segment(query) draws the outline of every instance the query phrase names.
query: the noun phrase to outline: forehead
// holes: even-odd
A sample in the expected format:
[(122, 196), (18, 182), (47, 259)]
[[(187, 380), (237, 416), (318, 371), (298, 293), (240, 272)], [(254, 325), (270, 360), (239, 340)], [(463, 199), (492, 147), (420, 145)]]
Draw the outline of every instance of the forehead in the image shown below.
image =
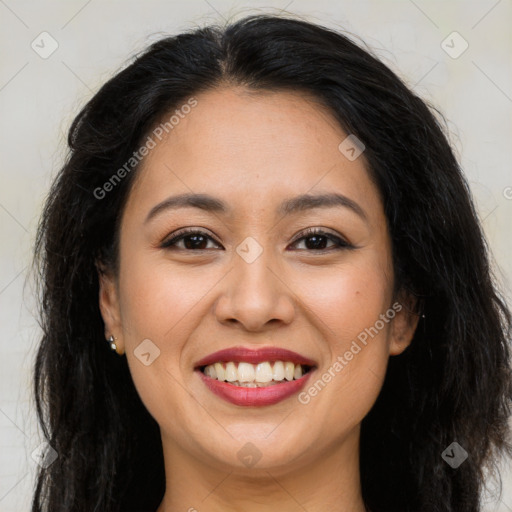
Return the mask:
[[(241, 208), (255, 210), (269, 203), (280, 201), (285, 197), (307, 193), (337, 191), (360, 201), (379, 203), (378, 193), (368, 175), (363, 156), (351, 162), (338, 148), (347, 136), (333, 115), (314, 98), (303, 93), (291, 91), (252, 91), (242, 88), (223, 87), (195, 95), (197, 104), (179, 117), (169, 132), (150, 152), (143, 161), (132, 191), (139, 203), (153, 203), (164, 200), (169, 194), (194, 192), (211, 194), (225, 199)], [(163, 119), (170, 118), (172, 112)]]

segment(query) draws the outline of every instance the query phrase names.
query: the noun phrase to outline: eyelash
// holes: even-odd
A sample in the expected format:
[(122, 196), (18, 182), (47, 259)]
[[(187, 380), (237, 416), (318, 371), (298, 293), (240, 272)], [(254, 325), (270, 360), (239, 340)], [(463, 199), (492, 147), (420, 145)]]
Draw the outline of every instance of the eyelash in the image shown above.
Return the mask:
[[(332, 246), (322, 249), (300, 249), (309, 252), (327, 252), (333, 250), (354, 249), (355, 247), (341, 238), (319, 228), (308, 228), (308, 229), (300, 233), (291, 244), (295, 244), (300, 241), (315, 236), (320, 236), (325, 237), (336, 244), (336, 246)], [(216, 244), (221, 245), (221, 244), (215, 241), (207, 232), (194, 228), (184, 228), (172, 237), (161, 244), (161, 248), (182, 250), (190, 252), (199, 252), (211, 249), (189, 249), (177, 247), (176, 244), (188, 236), (195, 235), (203, 236), (215, 242)]]

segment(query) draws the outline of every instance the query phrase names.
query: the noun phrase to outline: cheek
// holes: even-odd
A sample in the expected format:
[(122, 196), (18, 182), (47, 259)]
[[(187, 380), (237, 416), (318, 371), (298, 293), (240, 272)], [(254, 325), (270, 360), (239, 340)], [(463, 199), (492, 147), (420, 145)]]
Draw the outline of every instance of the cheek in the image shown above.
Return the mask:
[[(216, 271), (200, 273), (198, 266), (195, 270), (189, 267), (181, 269), (167, 261), (157, 261), (143, 254), (125, 254), (123, 262), (124, 268), (120, 268), (120, 303), (127, 360), (135, 387), (142, 401), (152, 416), (162, 425), (169, 422), (169, 411), (173, 411), (174, 416), (184, 413), (190, 397), (181, 383), (182, 379), (181, 357), (187, 341), (207, 312), (208, 291), (214, 288), (220, 277)], [(158, 356), (147, 366), (141, 363), (136, 354), (138, 345), (147, 338), (159, 349)]]
[(337, 345), (341, 351), (348, 340), (354, 339), (365, 329), (373, 326), (380, 316), (389, 307), (390, 295), (390, 282), (385, 271), (378, 265), (374, 264), (369, 260), (360, 262), (303, 274), (300, 280), (296, 278), (295, 283), (302, 283), (297, 293), (310, 311), (312, 311), (321, 322), (322, 328), (332, 346)]
[(388, 337), (391, 319), (386, 317), (387, 322), (382, 320), (380, 315), (385, 315), (391, 300), (389, 273), (370, 258), (366, 261), (360, 260), (358, 264), (349, 264), (330, 270), (324, 274), (319, 272), (303, 285), (301, 297), (308, 309), (314, 312), (315, 322), (326, 341), (326, 361), (306, 392), (315, 410), (317, 415), (322, 416), (322, 423), (329, 428), (340, 430), (340, 424), (349, 427), (360, 422), (369, 411), (376, 399), (381, 388), (388, 360)]
[(202, 314), (207, 302), (208, 293), (219, 280), (218, 272), (212, 268), (209, 272), (200, 271), (201, 268), (179, 267), (162, 260), (156, 262), (152, 258), (134, 257), (126, 259), (126, 273), (121, 272), (120, 280), (121, 310), (123, 317), (123, 324), (130, 326), (126, 342), (132, 345), (141, 339), (149, 338), (167, 345), (172, 338), (178, 341), (184, 337), (178, 334), (192, 328), (191, 324)]

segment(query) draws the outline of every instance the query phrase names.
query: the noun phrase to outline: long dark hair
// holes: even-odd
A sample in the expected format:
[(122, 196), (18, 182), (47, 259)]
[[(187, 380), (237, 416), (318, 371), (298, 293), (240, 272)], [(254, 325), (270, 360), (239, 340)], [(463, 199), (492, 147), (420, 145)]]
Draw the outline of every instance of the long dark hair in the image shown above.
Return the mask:
[[(510, 453), (507, 424), (512, 396), (510, 350), (511, 316), (497, 289), (490, 267), (487, 248), (468, 188), (436, 114), (383, 63), (340, 33), (297, 19), (258, 14), (224, 27), (201, 28), (155, 42), (101, 88), (76, 117), (68, 133), (69, 155), (52, 186), (40, 221), (35, 252), (40, 289), (42, 337), (35, 365), (35, 395), (37, 412), (44, 435), (59, 457), (50, 466), (39, 470), (32, 512), (156, 510), (165, 490), (163, 458), (159, 427), (143, 405), (135, 389), (125, 358), (110, 352), (98, 303), (97, 263), (117, 269), (119, 221), (137, 166), (120, 179), (104, 199), (97, 192), (130, 158), (161, 118), (200, 92), (227, 83), (258, 90), (295, 90), (308, 92), (329, 108), (347, 134), (355, 134), (365, 145), (368, 170), (383, 199), (392, 243), (396, 291), (404, 290), (418, 299), (421, 317), (411, 345), (401, 356), (392, 357), (378, 401), (362, 423), (360, 455), (363, 499), (372, 512), (477, 512), (486, 470), (500, 453)], [(441, 455), (455, 441), (468, 453), (468, 458), (455, 470)]]

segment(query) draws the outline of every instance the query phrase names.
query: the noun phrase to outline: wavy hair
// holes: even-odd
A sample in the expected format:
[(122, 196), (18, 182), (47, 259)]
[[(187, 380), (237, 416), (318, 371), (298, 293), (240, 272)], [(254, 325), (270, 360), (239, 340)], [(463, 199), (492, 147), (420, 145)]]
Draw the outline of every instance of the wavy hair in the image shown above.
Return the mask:
[[(371, 512), (478, 512), (487, 468), (494, 467), (497, 456), (511, 452), (508, 425), (512, 394), (510, 349), (511, 317), (490, 269), (488, 249), (466, 182), (436, 111), (417, 96), (378, 58), (343, 34), (303, 20), (280, 16), (256, 15), (222, 26), (199, 28), (154, 42), (100, 88), (75, 118), (68, 133), (69, 155), (51, 187), (40, 222), (35, 247), (35, 265), (39, 286), (42, 335), (34, 367), (34, 388), (38, 420), (48, 442), (60, 455), (54, 463), (38, 471), (31, 512), (110, 512), (157, 509), (165, 490), (164, 465), (159, 427), (138, 397), (126, 360), (109, 351), (98, 303), (98, 262), (117, 271), (119, 222), (137, 166), (103, 200), (95, 194), (132, 155), (159, 121), (190, 97), (223, 84), (241, 85), (251, 90), (302, 91), (311, 94), (330, 110), (346, 133), (355, 134), (365, 145), (368, 172), (382, 196), (391, 238), (396, 292), (405, 290), (419, 301), (422, 315), (410, 347), (401, 355), (390, 358), (386, 378), (376, 403), (362, 423), (360, 447), (362, 494)], [(441, 455), (452, 442), (458, 442), (470, 455), (458, 469), (451, 468)]]

